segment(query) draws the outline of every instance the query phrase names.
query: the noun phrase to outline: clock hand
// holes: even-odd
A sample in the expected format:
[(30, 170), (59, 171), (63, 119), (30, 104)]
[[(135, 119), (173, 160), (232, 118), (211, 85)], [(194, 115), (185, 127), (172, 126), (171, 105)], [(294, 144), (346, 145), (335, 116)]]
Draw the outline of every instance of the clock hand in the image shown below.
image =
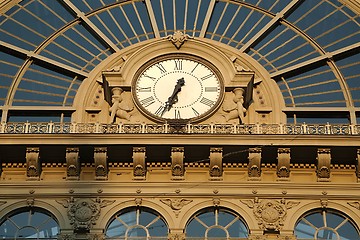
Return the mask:
[(175, 85), (174, 90), (172, 94), (168, 99), (168, 101), (166, 101), (165, 106), (162, 112), (161, 116), (166, 112), (164, 111), (169, 111), (171, 109), (172, 105), (176, 103), (178, 100), (178, 98), (177, 93), (181, 91), (181, 87), (185, 84), (185, 82), (184, 78), (181, 78), (177, 80), (177, 84)]

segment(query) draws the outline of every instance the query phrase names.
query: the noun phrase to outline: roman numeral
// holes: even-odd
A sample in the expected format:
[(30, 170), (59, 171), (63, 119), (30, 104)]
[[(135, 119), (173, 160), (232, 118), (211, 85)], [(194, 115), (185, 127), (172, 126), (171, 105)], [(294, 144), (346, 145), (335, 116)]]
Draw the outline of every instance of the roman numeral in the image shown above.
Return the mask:
[(218, 88), (216, 87), (205, 87), (205, 92), (217, 92)]
[(175, 119), (181, 119), (180, 112), (179, 110), (175, 109)]
[(200, 63), (197, 63), (191, 72), (192, 73), (193, 73), (199, 64)]
[(164, 111), (165, 106), (164, 108), (164, 106), (160, 106), (155, 112), (155, 116), (156, 115), (162, 116)]
[(151, 87), (138, 87), (137, 90), (139, 92), (151, 92)]
[(175, 65), (174, 70), (182, 70), (182, 60), (180, 59), (174, 59)]
[(167, 72), (163, 65), (160, 63), (159, 63), (155, 65), (157, 68), (158, 66), (158, 68), (161, 72), (161, 74), (163, 74)]
[(204, 97), (200, 100), (200, 104), (201, 103), (210, 107), (214, 105), (215, 102), (211, 100)]
[(198, 111), (192, 107), (193, 113), (194, 111), (195, 116), (199, 116), (200, 115)]
[(154, 97), (152, 96), (149, 97), (144, 99), (139, 102), (145, 107), (148, 107), (149, 106), (155, 102), (154, 99)]
[(209, 74), (201, 78), (201, 81), (203, 81), (215, 75), (212, 73), (210, 74)]
[(156, 78), (148, 75), (145, 73), (144, 72), (142, 76), (150, 79), (154, 81), (155, 79), (156, 81)]

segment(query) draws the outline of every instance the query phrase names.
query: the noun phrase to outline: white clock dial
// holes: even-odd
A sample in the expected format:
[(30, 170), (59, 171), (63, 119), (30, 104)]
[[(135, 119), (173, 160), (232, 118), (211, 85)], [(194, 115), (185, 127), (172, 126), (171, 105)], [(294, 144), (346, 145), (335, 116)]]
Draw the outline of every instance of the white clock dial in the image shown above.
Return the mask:
[(150, 113), (151, 117), (158, 119), (191, 119), (195, 120), (204, 117), (217, 107), (222, 98), (224, 89), (223, 85), (215, 68), (209, 64), (197, 58), (179, 55), (174, 56), (167, 56), (158, 61), (149, 64), (141, 71), (138, 74), (133, 85), (133, 92), (137, 105), (146, 113)]

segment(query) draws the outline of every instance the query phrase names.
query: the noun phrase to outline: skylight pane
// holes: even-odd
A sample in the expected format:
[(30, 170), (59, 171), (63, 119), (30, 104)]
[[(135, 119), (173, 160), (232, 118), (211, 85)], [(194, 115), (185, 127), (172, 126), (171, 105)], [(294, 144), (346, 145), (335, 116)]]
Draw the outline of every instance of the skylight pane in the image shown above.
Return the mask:
[[(99, 57), (100, 53), (106, 52), (106, 48), (101, 44), (99, 40), (94, 37), (90, 32), (80, 25), (76, 25), (57, 38), (46, 47), (44, 52), (40, 54), (75, 68), (81, 69), (94, 59)], [(90, 70), (96, 66), (92, 64), (91, 69), (87, 68)]]
[[(331, 70), (328, 66), (323, 66), (307, 72), (302, 73), (292, 77), (287, 78), (286, 80), (289, 87), (294, 100), (296, 106), (312, 106), (335, 107), (344, 107), (346, 106), (343, 92), (335, 76)], [(289, 95), (284, 98), (289, 99)]]
[(55, 106), (63, 106), (66, 95), (70, 95), (67, 97), (72, 100), (66, 102), (71, 105), (75, 94), (68, 94), (68, 90), (75, 92), (80, 84), (80, 82), (78, 81), (73, 82), (73, 79), (67, 75), (58, 73), (39, 66), (33, 64), (29, 68), (24, 75), (19, 85), (15, 95), (13, 105), (32, 105)]
[[(255, 51), (248, 53), (253, 57), (257, 54), (261, 54), (261, 57), (266, 58), (268, 62), (263, 66), (271, 72), (285, 68), (307, 60), (311, 59), (320, 55), (314, 48), (310, 43), (288, 28), (282, 25), (280, 25), (267, 34), (266, 36), (253, 47)], [(269, 66), (275, 66), (273, 68)]]

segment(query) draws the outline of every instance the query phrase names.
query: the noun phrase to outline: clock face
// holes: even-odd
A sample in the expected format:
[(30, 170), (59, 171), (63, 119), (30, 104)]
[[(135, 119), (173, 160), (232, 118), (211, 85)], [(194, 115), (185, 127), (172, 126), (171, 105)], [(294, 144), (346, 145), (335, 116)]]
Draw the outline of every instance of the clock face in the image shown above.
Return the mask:
[(145, 65), (143, 69), (139, 71), (135, 79), (132, 89), (136, 103), (140, 109), (151, 117), (158, 120), (175, 119), (188, 119), (194, 121), (198, 121), (204, 118), (213, 112), (219, 105), (223, 96), (224, 86), (215, 67), (209, 63), (196, 57), (185, 55), (168, 55), (160, 58)]

